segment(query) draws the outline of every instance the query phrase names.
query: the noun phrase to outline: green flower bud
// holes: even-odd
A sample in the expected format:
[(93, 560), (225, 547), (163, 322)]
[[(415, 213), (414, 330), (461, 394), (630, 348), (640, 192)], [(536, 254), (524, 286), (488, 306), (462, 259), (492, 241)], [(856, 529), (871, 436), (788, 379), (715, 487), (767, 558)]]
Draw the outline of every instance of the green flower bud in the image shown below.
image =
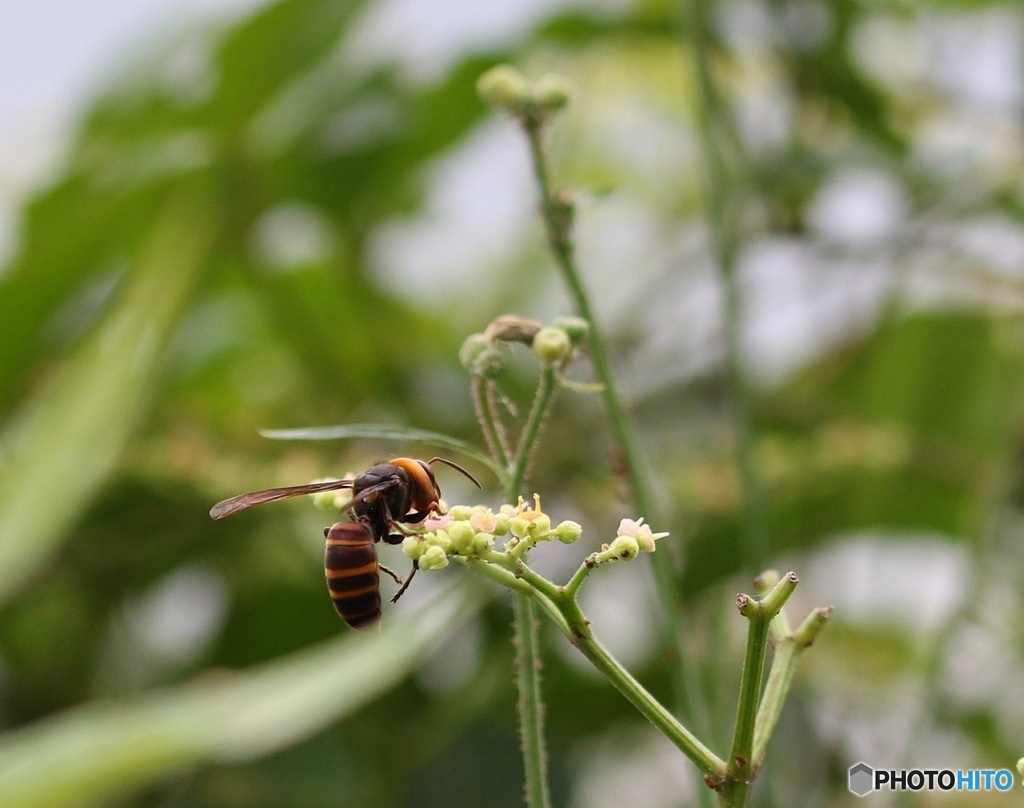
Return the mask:
[(442, 569), (448, 565), (449, 561), (448, 556), (440, 546), (434, 545), (427, 548), (418, 560), (418, 565), (419, 569), (423, 570)]
[(541, 361), (547, 364), (554, 364), (564, 359), (572, 351), (572, 343), (568, 334), (563, 329), (551, 326), (541, 328), (534, 339), (532, 347), (534, 352)]
[(427, 534), (427, 543), (440, 549), (443, 553), (447, 554), (451, 552), (453, 548), (451, 539), (448, 530), (440, 529), (431, 534)]
[(608, 547), (614, 557), (626, 560), (631, 559), (637, 556), (640, 550), (640, 546), (636, 539), (630, 536), (623, 536), (619, 535)]
[(336, 509), (335, 501), (337, 492), (333, 491), (320, 491), (310, 495), (314, 506), (319, 510), (327, 511)]
[(1016, 767), (1018, 774), (1024, 777), (1024, 757), (1017, 760)]
[[(315, 507), (320, 510), (329, 511), (334, 511), (338, 510), (348, 503), (352, 497), (352, 493), (350, 489), (343, 489), (339, 490), (320, 491), (309, 495)], [(337, 478), (324, 477), (314, 480), (313, 483), (336, 482)]]
[(490, 347), (490, 342), (482, 333), (475, 333), (466, 338), (459, 350), (459, 361), (466, 370), (472, 370), (479, 355)]
[(416, 535), (410, 535), (405, 537), (402, 543), (402, 552), (408, 557), (414, 560), (419, 559), (428, 547), (428, 543), (422, 536)]
[(581, 525), (573, 521), (565, 520), (558, 525), (554, 530), (552, 535), (563, 543), (570, 544), (576, 541), (582, 535), (582, 529)]
[(471, 551), (476, 531), (468, 521), (456, 521), (446, 530), (451, 543), (452, 551), (464, 555)]
[(479, 532), (473, 536), (472, 551), (476, 554), (480, 554), (488, 551), (492, 549), (495, 543), (495, 537), (489, 533)]
[(561, 316), (554, 319), (552, 326), (563, 330), (568, 335), (571, 342), (575, 346), (585, 342), (589, 335), (589, 325), (588, 321), (582, 318), (574, 316)]
[(566, 106), (570, 98), (570, 88), (566, 79), (560, 75), (552, 73), (543, 76), (535, 82), (530, 92), (531, 100), (538, 106), (550, 111), (556, 111)]
[(511, 528), (509, 515), (504, 513), (498, 513), (496, 516), (495, 526), (492, 532), (496, 536), (504, 536), (509, 532)]
[(473, 514), (475, 509), (473, 507), (464, 505), (454, 505), (447, 513), (456, 521), (468, 521)]
[(477, 82), (477, 91), (482, 100), (491, 105), (513, 111), (520, 109), (528, 101), (529, 93), (529, 86), (525, 77), (516, 69), (509, 65), (499, 65), (487, 71), (480, 76)]

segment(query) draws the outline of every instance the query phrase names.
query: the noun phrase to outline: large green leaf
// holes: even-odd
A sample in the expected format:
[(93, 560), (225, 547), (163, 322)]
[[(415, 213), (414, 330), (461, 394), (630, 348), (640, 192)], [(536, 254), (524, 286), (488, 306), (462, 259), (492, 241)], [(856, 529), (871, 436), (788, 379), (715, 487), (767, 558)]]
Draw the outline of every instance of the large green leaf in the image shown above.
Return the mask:
[(8, 597), (44, 563), (80, 511), (116, 467), (119, 457), (150, 403), (169, 340), (207, 262), (219, 218), (216, 206), (204, 192), (183, 192), (169, 200), (142, 254), (120, 282), (117, 299), (94, 330), (58, 365), (33, 398), (26, 402), (0, 435), (0, 600)]
[(297, 742), (350, 713), (403, 680), (433, 646), (473, 615), (483, 600), (485, 588), (467, 575), (460, 582), (411, 616), (388, 619), (380, 634), (346, 632), (337, 639), (247, 671), (210, 673), (182, 686), (119, 701), (90, 703), (12, 733), (0, 740), (0, 804), (7, 808), (55, 808), (90, 805), (110, 795), (126, 792), (202, 763), (239, 761), (255, 758)]
[[(961, 540), (975, 537), (1000, 489), (1021, 409), (1024, 362), (1005, 332), (1008, 325), (979, 314), (950, 311), (887, 320), (861, 344), (824, 359), (761, 402), (762, 420), (756, 451), (758, 483), (763, 487), (764, 519), (773, 557), (783, 550), (810, 545), (838, 534), (867, 530), (941, 533)], [(745, 564), (737, 510), (731, 507), (708, 509), (688, 549), (687, 590), (692, 592)], [(705, 480), (717, 473), (711, 469), (702, 474)]]
[(451, 436), (436, 432), (394, 425), (372, 424), (349, 424), (332, 426), (268, 430), (260, 431), (264, 437), (279, 440), (306, 440), (313, 441), (372, 438), (381, 440), (406, 442), (413, 441), (456, 451), (479, 462), (491, 470), (500, 481), (504, 479), (505, 471), (491, 459), (489, 455), (472, 445)]

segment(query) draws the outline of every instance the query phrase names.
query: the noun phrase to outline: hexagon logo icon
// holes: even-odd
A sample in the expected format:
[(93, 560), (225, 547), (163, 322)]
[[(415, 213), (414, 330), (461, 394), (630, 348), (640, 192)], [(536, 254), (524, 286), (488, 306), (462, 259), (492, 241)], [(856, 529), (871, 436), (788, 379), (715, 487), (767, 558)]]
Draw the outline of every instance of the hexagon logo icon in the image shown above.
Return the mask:
[(873, 769), (864, 762), (859, 762), (849, 768), (848, 786), (850, 791), (859, 797), (863, 797), (874, 790), (873, 779)]

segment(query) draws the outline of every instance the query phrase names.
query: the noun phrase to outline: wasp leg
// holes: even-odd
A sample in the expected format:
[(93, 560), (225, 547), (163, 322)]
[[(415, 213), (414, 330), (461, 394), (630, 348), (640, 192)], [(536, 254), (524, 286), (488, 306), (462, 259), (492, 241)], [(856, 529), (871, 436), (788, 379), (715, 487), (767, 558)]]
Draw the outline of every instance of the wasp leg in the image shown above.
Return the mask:
[(401, 586), (407, 586), (407, 583), (403, 585), (402, 579), (393, 571), (384, 565), (382, 564), (378, 564), (379, 569), (387, 574), (393, 578), (395, 582)]
[[(392, 533), (388, 535), (382, 536), (381, 540), (386, 544), (393, 545), (401, 544), (408, 534), (402, 533)], [(397, 525), (392, 525), (392, 527), (400, 527)]]
[(404, 594), (415, 574), (418, 569), (418, 562), (414, 560), (412, 568), (404, 583), (403, 583), (398, 591), (392, 598), (390, 602), (393, 603), (397, 602), (400, 597)]
[(437, 511), (432, 509), (428, 510), (409, 512), (400, 521), (407, 524), (418, 524), (424, 521), (433, 513), (437, 513)]

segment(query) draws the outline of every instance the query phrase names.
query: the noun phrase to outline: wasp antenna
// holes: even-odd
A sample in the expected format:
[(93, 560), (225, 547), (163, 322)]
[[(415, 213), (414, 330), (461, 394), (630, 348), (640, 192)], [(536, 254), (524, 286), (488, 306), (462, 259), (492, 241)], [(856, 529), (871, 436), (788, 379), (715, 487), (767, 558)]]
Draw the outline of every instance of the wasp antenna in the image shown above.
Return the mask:
[(432, 464), (436, 462), (440, 462), (460, 472), (475, 484), (477, 488), (482, 489), (482, 486), (478, 480), (465, 468), (451, 460), (441, 457), (434, 457), (427, 461), (428, 464)]

